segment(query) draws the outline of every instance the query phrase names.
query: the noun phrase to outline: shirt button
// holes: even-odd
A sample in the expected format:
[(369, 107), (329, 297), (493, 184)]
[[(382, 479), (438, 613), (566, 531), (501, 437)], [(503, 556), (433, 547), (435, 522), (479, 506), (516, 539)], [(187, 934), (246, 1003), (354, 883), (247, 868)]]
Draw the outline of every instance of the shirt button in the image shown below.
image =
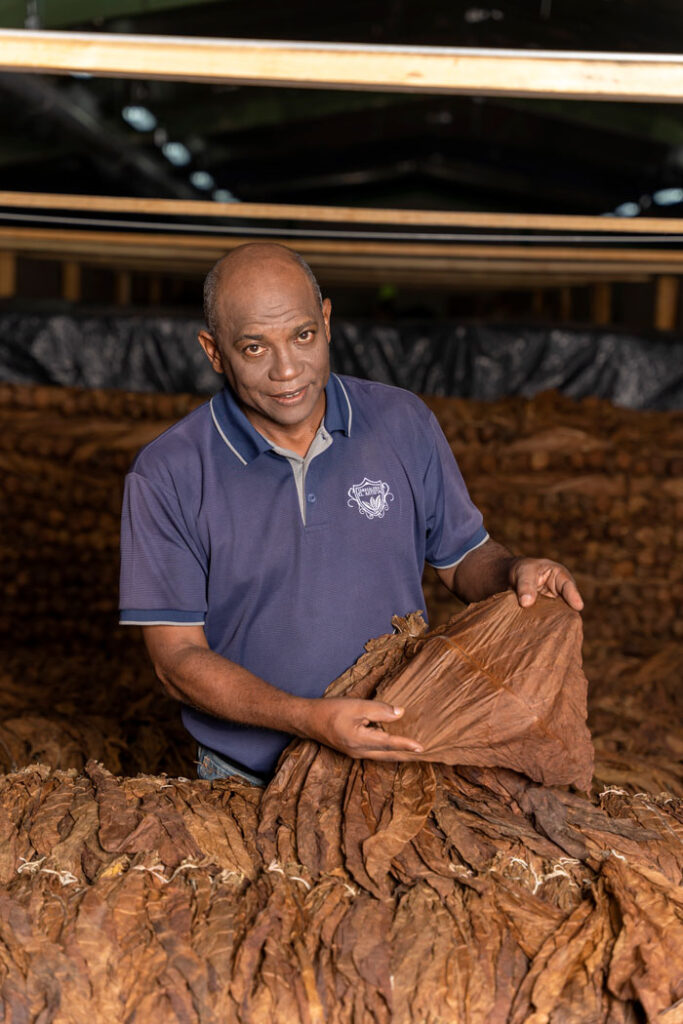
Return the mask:
[(316, 499), (316, 495), (314, 493), (310, 493), (307, 495), (307, 499), (308, 503), (315, 503)]

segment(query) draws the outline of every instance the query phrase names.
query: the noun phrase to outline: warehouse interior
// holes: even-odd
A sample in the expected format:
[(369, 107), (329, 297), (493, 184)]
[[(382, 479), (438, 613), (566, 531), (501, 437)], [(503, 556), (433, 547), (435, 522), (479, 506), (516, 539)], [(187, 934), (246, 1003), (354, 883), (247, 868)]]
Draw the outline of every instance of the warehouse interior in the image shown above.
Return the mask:
[[(683, 1019), (683, 743), (680, 682), (683, 669), (683, 104), (683, 13), (675, 0), (545, 0), (408, 4), (400, 0), (321, 6), (163, 0), (0, 0), (0, 467), (3, 479), (0, 620), (0, 996), (7, 1019), (33, 1021), (403, 1022), (672, 1024)], [(198, 345), (204, 275), (223, 253), (249, 240), (274, 240), (301, 252), (332, 302), (332, 369), (416, 391), (436, 415), (491, 536), (518, 554), (549, 557), (570, 567), (585, 601), (580, 639), (574, 619), (538, 636), (538, 664), (557, 687), (553, 714), (566, 725), (560, 760), (583, 750), (582, 701), (595, 752), (592, 782), (515, 762), (502, 739), (495, 758), (387, 764), (352, 760), (312, 741), (294, 741), (264, 795), (245, 783), (196, 779), (197, 749), (153, 671), (139, 630), (118, 627), (119, 525), (124, 476), (139, 449), (222, 387)], [(380, 697), (430, 649), (422, 620), (400, 620), (329, 692)], [(273, 47), (293, 45), (296, 71), (236, 79), (227, 50), (221, 72), (181, 72), (168, 54), (163, 72), (148, 71), (175, 39), (210, 65), (211, 47), (224, 40)], [(450, 84), (430, 87), (411, 77), (367, 86), (371, 71), (392, 46), (416, 69), (455, 55)], [(429, 629), (465, 631), (479, 606), (464, 607), (427, 567), (423, 583)], [(359, 47), (358, 82), (331, 85), (312, 58), (315, 43), (334, 59)], [(539, 84), (543, 59), (577, 54), (582, 85), (559, 86), (561, 63)], [(458, 62), (492, 54), (488, 85), (462, 84)], [(131, 71), (97, 44), (118, 39), (143, 53)], [(494, 630), (491, 651), (514, 676), (516, 655)], [(518, 54), (530, 72), (511, 82), (504, 62)], [(491, 614), (516, 623), (510, 604), (494, 604)]]

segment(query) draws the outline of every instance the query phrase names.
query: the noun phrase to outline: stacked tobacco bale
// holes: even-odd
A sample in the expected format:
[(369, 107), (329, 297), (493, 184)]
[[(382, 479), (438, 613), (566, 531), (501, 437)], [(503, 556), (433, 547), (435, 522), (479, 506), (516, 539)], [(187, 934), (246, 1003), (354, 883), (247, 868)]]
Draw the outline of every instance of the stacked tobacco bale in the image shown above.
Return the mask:
[[(655, 653), (663, 641), (683, 637), (683, 414), (624, 411), (598, 400), (573, 401), (548, 393), (529, 400), (514, 398), (488, 403), (447, 399), (427, 399), (443, 426), (491, 534), (519, 552), (548, 555), (564, 561), (576, 572), (588, 600), (585, 618), (590, 649), (602, 646), (642, 654)], [(17, 643), (78, 637), (79, 643), (113, 646), (118, 568), (118, 521), (123, 476), (138, 448), (202, 401), (197, 397), (4, 385), (0, 385), (0, 466), (6, 503), (0, 537), (1, 590), (0, 633)], [(428, 571), (427, 598), (431, 621), (444, 622), (458, 606)]]
[(125, 636), (118, 649), (107, 650), (85, 645), (77, 651), (64, 644), (42, 643), (34, 647), (7, 647), (0, 662), (0, 772), (9, 772), (38, 761), (54, 767), (82, 769), (89, 758), (100, 760), (113, 772), (126, 774), (166, 772), (182, 775), (192, 772), (197, 749), (180, 723), (177, 704), (167, 697), (155, 677), (145, 650), (136, 637)]
[[(519, 553), (543, 555), (565, 562), (576, 574), (588, 603), (584, 616), (589, 651), (604, 646), (646, 654), (657, 652), (663, 641), (683, 636), (683, 412), (665, 413), (623, 410), (595, 398), (576, 402), (548, 392), (532, 400), (508, 399), (492, 403), (444, 399), (429, 399), (455, 453), (472, 494), (492, 535)], [(442, 621), (455, 610), (447, 593), (432, 576), (427, 580), (427, 596), (434, 621)]]
[[(310, 742), (298, 742), (285, 755), (276, 778), (264, 797), (244, 784), (164, 778), (116, 779), (92, 761), (82, 774), (31, 767), (0, 780), (0, 991), (7, 1020), (78, 1023), (95, 1020), (222, 1022), (478, 1022), (628, 1024), (679, 1021), (683, 982), (679, 953), (683, 943), (683, 803), (673, 795), (652, 796), (612, 784), (590, 800), (566, 789), (546, 788), (506, 769), (356, 762)], [(386, 694), (430, 646), (416, 615), (397, 622), (398, 632), (371, 642), (366, 656), (333, 686), (333, 692), (368, 697), (380, 686)], [(446, 634), (472, 656), (468, 616)]]
[(99, 644), (110, 640), (116, 605), (119, 521), (123, 478), (137, 449), (197, 404), (198, 399), (188, 396), (143, 395), (109, 391), (22, 387), (0, 384), (0, 462), (5, 500), (0, 546), (3, 582), (0, 610), (0, 635), (10, 635), (13, 644), (39, 639), (61, 641), (67, 636)]

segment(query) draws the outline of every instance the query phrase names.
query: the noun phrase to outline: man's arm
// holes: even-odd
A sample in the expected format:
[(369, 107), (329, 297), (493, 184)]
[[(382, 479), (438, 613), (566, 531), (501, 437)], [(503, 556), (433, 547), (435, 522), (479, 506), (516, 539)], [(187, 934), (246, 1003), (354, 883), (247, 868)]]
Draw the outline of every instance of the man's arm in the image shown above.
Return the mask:
[(455, 567), (436, 570), (442, 582), (457, 596), (468, 603), (478, 601), (507, 589), (515, 590), (521, 607), (529, 607), (535, 603), (538, 594), (554, 597), (562, 597), (570, 607), (578, 611), (583, 608), (583, 602), (573, 577), (563, 565), (548, 559), (539, 558), (515, 557), (504, 547), (489, 538), (484, 544), (473, 550)]
[(375, 723), (394, 721), (403, 714), (403, 710), (381, 702), (343, 698), (308, 699), (286, 693), (235, 663), (210, 650), (202, 626), (152, 625), (143, 628), (144, 639), (158, 677), (171, 696), (212, 715), (238, 723), (280, 730), (302, 738), (309, 738), (334, 748), (354, 758), (394, 761), (402, 760), (402, 752), (419, 753), (423, 748), (411, 739), (391, 735), (376, 727)]

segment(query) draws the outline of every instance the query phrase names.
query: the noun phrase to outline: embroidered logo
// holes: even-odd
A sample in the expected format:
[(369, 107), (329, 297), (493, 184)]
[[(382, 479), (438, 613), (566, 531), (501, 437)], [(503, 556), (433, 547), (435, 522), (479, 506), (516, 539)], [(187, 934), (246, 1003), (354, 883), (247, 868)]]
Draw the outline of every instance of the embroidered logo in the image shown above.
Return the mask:
[(389, 501), (394, 501), (394, 496), (390, 491), (388, 484), (379, 480), (369, 480), (366, 476), (361, 483), (353, 485), (347, 492), (349, 499), (346, 504), (351, 507), (356, 503), (360, 513), (370, 519), (383, 518), (389, 506)]

